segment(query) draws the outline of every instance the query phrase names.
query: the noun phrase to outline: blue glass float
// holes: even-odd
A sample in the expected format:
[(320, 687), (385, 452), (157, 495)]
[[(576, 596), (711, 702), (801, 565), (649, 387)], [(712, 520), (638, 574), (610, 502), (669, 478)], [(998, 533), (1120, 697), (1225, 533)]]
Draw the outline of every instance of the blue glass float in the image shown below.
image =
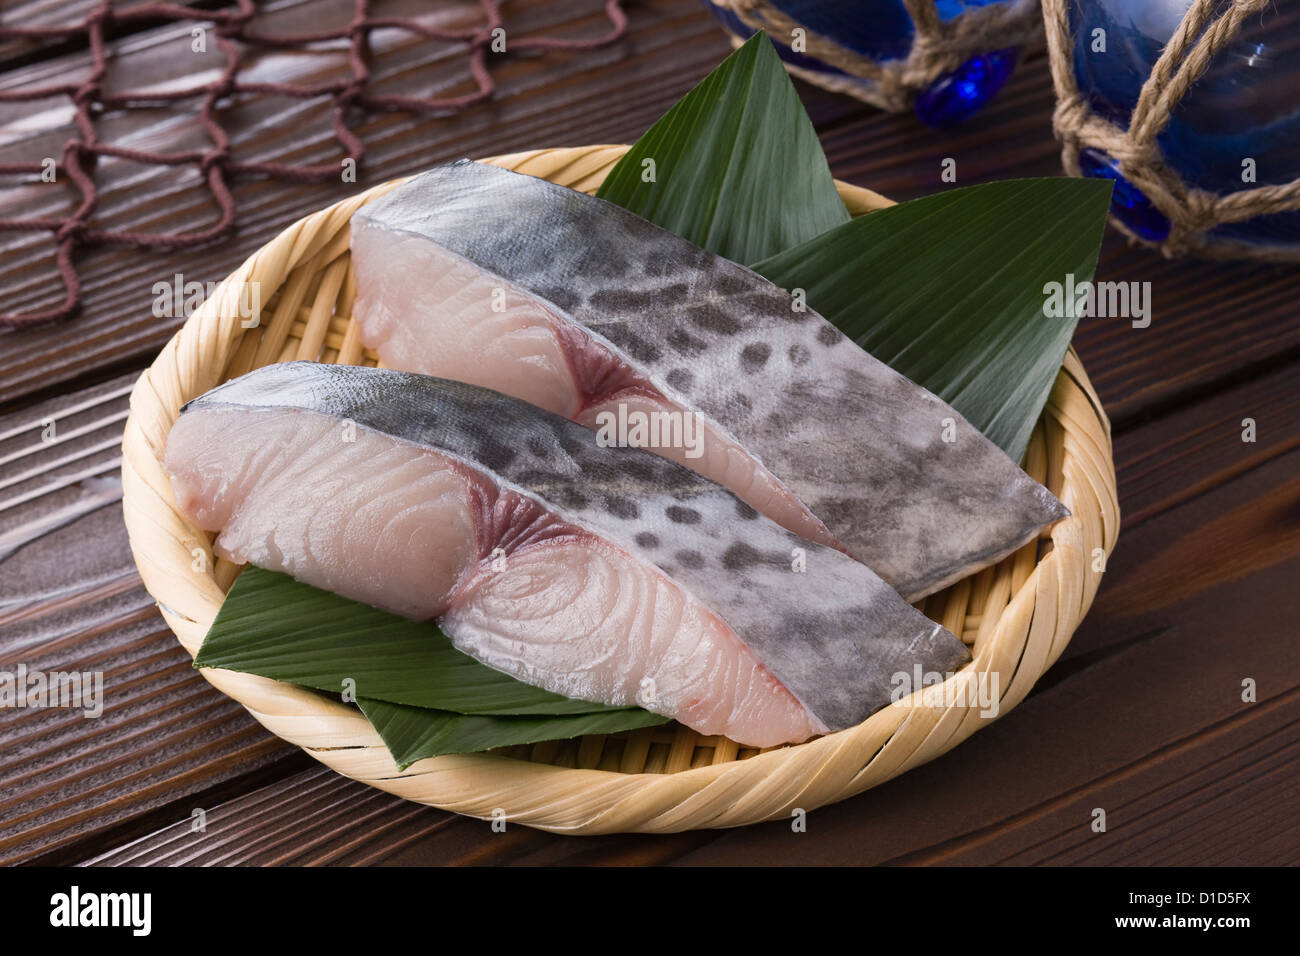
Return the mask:
[[(902, 0), (766, 0), (749, 8), (753, 18), (766, 27), (781, 58), (802, 77), (857, 96), (880, 106), (890, 106), (871, 95), (876, 82), (868, 77), (856, 77), (808, 52), (792, 49), (787, 35), (775, 26), (774, 13), (805, 28), (809, 34), (825, 38), (845, 50), (884, 65), (905, 61), (912, 49), (917, 29)], [(949, 126), (974, 114), (999, 91), (1016, 63), (1016, 50), (977, 51), (955, 70), (935, 78), (929, 86), (912, 92), (925, 103), (920, 117), (932, 126)], [(731, 35), (746, 40), (756, 29), (739, 16), (725, 0), (703, 0)], [(946, 23), (981, 7), (1009, 5), (1015, 0), (933, 0), (940, 19)], [(1038, 13), (1035, 6), (1025, 6), (1027, 23)], [(770, 18), (762, 16), (766, 6)]]
[[(1171, 111), (1171, 120), (1157, 138), (1165, 164), (1189, 185), (1218, 194), (1288, 183), (1300, 176), (1300, 4), (1280, 2), (1248, 16), (1236, 36)], [(1075, 83), (1095, 114), (1126, 129), (1145, 80), (1190, 6), (1192, 0), (1071, 0), (1068, 7)], [(1084, 174), (1116, 179), (1113, 213), (1137, 235), (1159, 243), (1169, 232), (1169, 222), (1135, 186), (1123, 179), (1108, 155), (1084, 151), (1079, 158)], [(1300, 244), (1300, 211), (1286, 211), (1213, 227), (1208, 236), (1270, 246)], [(1243, 180), (1244, 161), (1253, 160), (1254, 182)], [(1097, 49), (1097, 29), (1104, 30), (1105, 51)]]
[(1135, 233), (1142, 238), (1154, 243), (1161, 243), (1169, 236), (1171, 229), (1170, 220), (1158, 210), (1148, 197), (1122, 175), (1115, 160), (1098, 150), (1087, 148), (1080, 151), (1079, 159), (1081, 171), (1087, 177), (1111, 179), (1114, 183), (1111, 199), (1111, 211)]
[(937, 79), (918, 95), (915, 107), (918, 116), (931, 127), (941, 128), (956, 125), (978, 112), (1002, 87), (1015, 67), (1017, 56), (1016, 49), (1006, 49), (972, 57), (953, 71)]

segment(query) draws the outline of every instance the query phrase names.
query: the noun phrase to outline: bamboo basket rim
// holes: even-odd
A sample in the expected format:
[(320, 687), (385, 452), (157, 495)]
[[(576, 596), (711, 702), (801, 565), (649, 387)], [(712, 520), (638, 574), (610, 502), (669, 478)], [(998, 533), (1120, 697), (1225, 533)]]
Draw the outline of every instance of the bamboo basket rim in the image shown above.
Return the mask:
[[(625, 734), (618, 769), (550, 764), (532, 755), (468, 754), (424, 759), (399, 772), (376, 732), (354, 708), (295, 686), (248, 674), (204, 668), (201, 674), (277, 735), (344, 775), (414, 801), (485, 819), (493, 817), (561, 833), (660, 832), (743, 825), (825, 805), (863, 791), (945, 752), (989, 721), (973, 706), (923, 704), (916, 694), (845, 731), (749, 755), (721, 738), (703, 738), (678, 724)], [(141, 577), (182, 646), (194, 657), (239, 568), (212, 556), (210, 535), (190, 525), (177, 509), (160, 462), (168, 430), (184, 402), (253, 367), (296, 358), (374, 365), (377, 357), (364, 351), (349, 316), (353, 294), (347, 227), (352, 212), (404, 181), (398, 178), (301, 218), (252, 255), (221, 284), (175, 334), (134, 388), (123, 440), (123, 507), (131, 548)], [(971, 643), (973, 661), (943, 684), (995, 673), (999, 679), (998, 717), (1013, 708), (1060, 654), (1093, 600), (1101, 574), (1094, 570), (1096, 549), (1110, 555), (1120, 526), (1108, 420), (1073, 349), (1067, 355), (1024, 461), (1027, 470), (1055, 491), (1072, 513), (1015, 554), (925, 601), (925, 612)], [(609, 145), (535, 150), (483, 160), (592, 193), (628, 146)], [(836, 181), (839, 194), (856, 216), (893, 204), (875, 192)], [(661, 764), (627, 754), (638, 739), (662, 748), (664, 733), (672, 736)], [(246, 328), (248, 284), (264, 290), (259, 324)], [(609, 764), (603, 737), (596, 758)]]

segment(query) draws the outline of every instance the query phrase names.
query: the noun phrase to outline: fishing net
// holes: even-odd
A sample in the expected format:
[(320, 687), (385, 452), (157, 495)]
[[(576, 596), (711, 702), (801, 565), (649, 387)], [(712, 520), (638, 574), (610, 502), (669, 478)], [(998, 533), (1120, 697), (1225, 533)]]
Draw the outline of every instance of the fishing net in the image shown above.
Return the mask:
[[(497, 0), (477, 0), (482, 16), (478, 25), (462, 29), (435, 28), (414, 19), (372, 16), (370, 0), (355, 0), (351, 21), (336, 29), (285, 36), (266, 36), (249, 28), (259, 13), (254, 0), (236, 0), (211, 11), (164, 3), (145, 3), (123, 8), (102, 0), (79, 21), (68, 26), (12, 27), (0, 25), (0, 40), (37, 42), (61, 49), (73, 44), (89, 52), (90, 70), (85, 78), (34, 88), (0, 90), (0, 102), (34, 101), (63, 97), (73, 103), (75, 132), (55, 159), (54, 176), (71, 182), (79, 194), (76, 208), (66, 217), (0, 218), (0, 232), (46, 232), (51, 236), (65, 293), (60, 305), (27, 314), (0, 313), (0, 327), (26, 327), (68, 318), (78, 310), (82, 294), (75, 263), (77, 251), (85, 246), (108, 245), (177, 249), (197, 246), (223, 237), (234, 229), (238, 210), (229, 186), (233, 176), (255, 174), (294, 183), (318, 182), (340, 176), (340, 160), (319, 166), (240, 161), (232, 155), (229, 133), (222, 126), (219, 107), (240, 94), (280, 95), (302, 100), (323, 100), (330, 104), (333, 135), (354, 165), (362, 161), (365, 147), (348, 122), (359, 111), (401, 110), (419, 114), (448, 114), (490, 97), (496, 92), (488, 63), (499, 51), (505, 28)], [(93, 169), (101, 156), (172, 167), (196, 168), (220, 211), (216, 223), (191, 231), (152, 233), (96, 228), (91, 223), (98, 199)], [(114, 37), (144, 26), (189, 22), (203, 29), (225, 58), (219, 78), (183, 89), (110, 91), (104, 82)], [(458, 43), (476, 89), (461, 95), (417, 97), (369, 91), (371, 73), (366, 54), (369, 33), (381, 29), (401, 29), (430, 40)], [(192, 100), (209, 143), (208, 148), (168, 153), (128, 148), (101, 140), (96, 121), (108, 111), (148, 107)], [(347, 74), (335, 81), (310, 85), (243, 81), (240, 71), (251, 51), (266, 49), (290, 50), (332, 41), (346, 41)], [(627, 30), (621, 0), (606, 0), (603, 7), (610, 26), (602, 36), (583, 38), (509, 35), (508, 51), (582, 51), (616, 42)], [(0, 163), (0, 175), (41, 178), (50, 174), (49, 162)]]

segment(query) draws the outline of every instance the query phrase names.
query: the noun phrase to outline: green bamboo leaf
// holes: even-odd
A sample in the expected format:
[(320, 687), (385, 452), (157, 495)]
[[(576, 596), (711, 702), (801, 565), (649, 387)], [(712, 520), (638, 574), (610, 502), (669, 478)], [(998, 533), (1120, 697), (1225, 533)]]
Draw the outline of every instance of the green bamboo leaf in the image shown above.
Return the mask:
[(804, 288), (809, 304), (877, 358), (946, 400), (1019, 462), (1063, 360), (1077, 322), (1073, 317), (1048, 317), (1044, 311), (1047, 283), (1064, 283), (1070, 273), (1078, 283), (1093, 277), (1109, 203), (1110, 182), (1086, 179), (1056, 178), (1002, 181), (952, 190), (870, 213), (756, 264), (753, 268), (783, 288)]
[(638, 709), (611, 710), (606, 712), (563, 716), (523, 716), (507, 717), (458, 714), (390, 703), (362, 697), (358, 701), (361, 710), (380, 735), (401, 771), (420, 759), (441, 755), (478, 752), (499, 747), (572, 738), (589, 734), (606, 734), (664, 724), (667, 718)]
[[(762, 33), (754, 35), (649, 129), (609, 173), (597, 194), (715, 253), (747, 266), (848, 221), (814, 128), (773, 46)], [(645, 182), (646, 160), (653, 163), (654, 181)]]
[(590, 702), (571, 700), (524, 683), (488, 667), (456, 649), (435, 624), (408, 620), (297, 581), (288, 575), (250, 566), (236, 580), (195, 658), (195, 667), (214, 667), (255, 674), (336, 694), (342, 692), (345, 677), (355, 681), (356, 694), (400, 704), (471, 714), (581, 714), (627, 710)]

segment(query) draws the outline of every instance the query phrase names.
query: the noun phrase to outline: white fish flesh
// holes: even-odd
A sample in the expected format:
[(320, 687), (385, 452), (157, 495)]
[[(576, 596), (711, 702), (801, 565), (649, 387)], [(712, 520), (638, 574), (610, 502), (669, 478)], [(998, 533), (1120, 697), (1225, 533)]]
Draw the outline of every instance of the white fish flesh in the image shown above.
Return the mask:
[(262, 368), (188, 403), (169, 434), (164, 457), (178, 506), (201, 528), (220, 532), (215, 550), (227, 558), (289, 573), (300, 580), (414, 619), (435, 619), (460, 650), (518, 679), (566, 696), (617, 705), (640, 705), (707, 734), (722, 734), (754, 747), (796, 741), (856, 724), (889, 701), (896, 674), (957, 669), (970, 658), (962, 642), (908, 605), (867, 567), (836, 550), (804, 540), (757, 513), (718, 484), (649, 451), (598, 447), (593, 432), (527, 403), (474, 386), (402, 372), (298, 362)]

